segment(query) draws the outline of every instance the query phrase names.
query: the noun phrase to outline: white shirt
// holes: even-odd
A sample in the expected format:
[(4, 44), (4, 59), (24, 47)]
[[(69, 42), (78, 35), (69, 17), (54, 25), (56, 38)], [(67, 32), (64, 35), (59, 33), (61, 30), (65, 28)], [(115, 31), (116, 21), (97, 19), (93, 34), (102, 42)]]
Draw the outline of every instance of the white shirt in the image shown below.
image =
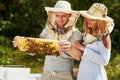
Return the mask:
[(111, 49), (109, 49), (105, 48), (103, 43), (102, 41), (99, 41), (95, 42), (91, 44), (87, 44), (85, 50), (83, 54), (82, 59), (80, 63), (79, 68), (78, 79), (76, 80), (107, 80), (107, 77), (106, 72), (104, 68), (105, 65), (107, 65), (110, 59), (110, 55)]

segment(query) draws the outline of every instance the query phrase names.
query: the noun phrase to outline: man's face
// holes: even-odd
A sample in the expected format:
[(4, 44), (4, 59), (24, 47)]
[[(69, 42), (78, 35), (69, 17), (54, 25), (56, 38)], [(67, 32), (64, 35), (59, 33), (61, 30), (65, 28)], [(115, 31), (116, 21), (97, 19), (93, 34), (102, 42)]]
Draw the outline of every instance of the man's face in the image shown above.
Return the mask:
[(69, 16), (70, 18), (71, 14), (61, 12), (57, 12), (55, 13), (56, 19), (56, 21), (58, 25), (59, 28), (59, 26), (62, 27), (60, 26), (64, 27), (64, 26), (69, 20)]

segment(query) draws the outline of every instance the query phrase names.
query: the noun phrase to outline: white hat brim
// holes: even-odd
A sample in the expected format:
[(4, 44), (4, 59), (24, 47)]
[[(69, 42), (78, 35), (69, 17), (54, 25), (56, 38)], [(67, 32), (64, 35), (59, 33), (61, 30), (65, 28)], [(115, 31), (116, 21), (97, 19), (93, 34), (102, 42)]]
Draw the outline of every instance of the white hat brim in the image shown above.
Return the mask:
[(61, 12), (73, 14), (73, 13), (77, 13), (78, 15), (78, 11), (69, 10), (65, 9), (58, 8), (46, 7), (45, 8), (45, 9), (48, 13), (49, 11), (56, 12)]
[(104, 18), (94, 16), (89, 13), (87, 12), (89, 11), (79, 11), (80, 14), (84, 17), (92, 19), (104, 20), (107, 21), (113, 21), (113, 19), (111, 17), (107, 16)]

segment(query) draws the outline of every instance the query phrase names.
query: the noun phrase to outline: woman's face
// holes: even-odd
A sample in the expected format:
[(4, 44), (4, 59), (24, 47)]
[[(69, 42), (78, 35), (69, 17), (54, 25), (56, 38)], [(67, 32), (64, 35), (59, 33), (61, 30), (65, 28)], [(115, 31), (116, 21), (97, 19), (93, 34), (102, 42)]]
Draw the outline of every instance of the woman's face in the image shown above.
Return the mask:
[(86, 23), (87, 27), (94, 29), (98, 28), (97, 27), (98, 20), (96, 19), (92, 19), (86, 18)]
[(58, 27), (64, 27), (64, 26), (69, 20), (69, 16), (70, 18), (71, 14), (69, 14), (61, 12), (57, 12), (55, 13), (56, 19), (56, 20)]

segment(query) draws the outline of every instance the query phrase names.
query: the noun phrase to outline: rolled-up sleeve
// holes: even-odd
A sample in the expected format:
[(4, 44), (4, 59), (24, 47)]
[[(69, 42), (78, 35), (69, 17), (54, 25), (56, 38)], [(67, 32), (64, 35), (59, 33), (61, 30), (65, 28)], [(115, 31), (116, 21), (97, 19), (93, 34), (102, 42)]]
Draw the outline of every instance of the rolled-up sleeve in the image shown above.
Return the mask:
[(41, 37), (46, 38), (46, 36), (48, 31), (45, 27), (42, 32), (41, 32), (39, 36), (43, 36)]
[(86, 47), (83, 54), (82, 59), (86, 59), (93, 62), (97, 64), (104, 65), (104, 66), (108, 64), (110, 59), (110, 55), (111, 49), (109, 49), (105, 48), (103, 42), (101, 41), (96, 41), (98, 42), (93, 42), (95, 43), (91, 44), (86, 45)]
[(75, 29), (73, 33), (71, 43), (77, 40), (82, 40), (82, 33), (77, 29)]

